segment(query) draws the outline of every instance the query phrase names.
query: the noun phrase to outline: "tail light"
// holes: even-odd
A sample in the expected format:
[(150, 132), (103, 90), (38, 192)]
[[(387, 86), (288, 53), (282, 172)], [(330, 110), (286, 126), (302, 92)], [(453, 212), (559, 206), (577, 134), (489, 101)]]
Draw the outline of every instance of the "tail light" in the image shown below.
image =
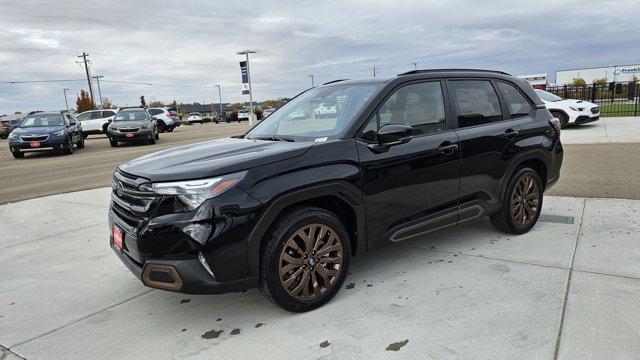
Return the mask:
[(169, 113), (170, 114), (166, 114), (166, 117), (170, 117), (169, 118), (173, 117), (173, 115)]
[(556, 137), (560, 137), (561, 132), (560, 119), (556, 118), (557, 117), (552, 117), (549, 121), (549, 123), (551, 126), (553, 130), (550, 130), (550, 135), (555, 138)]

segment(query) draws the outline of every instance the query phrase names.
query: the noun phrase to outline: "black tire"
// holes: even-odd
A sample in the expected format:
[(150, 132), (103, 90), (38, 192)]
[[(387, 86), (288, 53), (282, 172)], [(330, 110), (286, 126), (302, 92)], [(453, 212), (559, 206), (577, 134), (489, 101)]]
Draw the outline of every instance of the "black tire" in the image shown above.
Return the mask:
[(159, 133), (158, 129), (156, 129), (154, 137), (155, 140), (159, 140), (160, 136), (159, 138)]
[(115, 140), (111, 138), (109, 138), (110, 146), (112, 147), (116, 147), (118, 146), (118, 142)]
[(566, 127), (568, 124), (568, 116), (561, 112), (556, 111), (552, 111), (551, 113), (552, 115), (560, 120), (560, 125), (561, 129)]
[(107, 123), (103, 125), (103, 133), (108, 136), (108, 129), (109, 123)]
[[(502, 209), (497, 213), (490, 216), (491, 222), (495, 228), (503, 232), (511, 234), (523, 234), (528, 232), (537, 222), (540, 215), (543, 203), (543, 185), (537, 172), (529, 167), (519, 168), (511, 178), (507, 187), (506, 192), (502, 201)], [(520, 206), (512, 202), (516, 188), (524, 178), (529, 179), (533, 179), (536, 187), (534, 191), (537, 195), (537, 200), (533, 216), (529, 216), (526, 224), (521, 224), (516, 221), (514, 213), (514, 206)]]
[(84, 148), (85, 146), (85, 139), (87, 135), (83, 134), (84, 135), (80, 137), (80, 139), (77, 144), (77, 148), (80, 149)]
[(168, 132), (174, 132), (172, 131), (176, 128), (174, 127), (170, 127), (165, 130)]
[(69, 145), (63, 149), (64, 154), (69, 155), (73, 154), (74, 152), (74, 145), (70, 138), (69, 141)]
[(13, 157), (17, 159), (24, 158), (24, 155), (26, 154), (19, 152), (12, 152)]
[(152, 145), (156, 143), (156, 136), (154, 134), (150, 134), (150, 135), (147, 141), (148, 143), (148, 144)]
[(167, 128), (163, 123), (159, 123), (157, 128), (159, 132), (165, 132)]
[[(323, 209), (312, 207), (297, 207), (288, 211), (275, 222), (263, 244), (261, 256), (261, 270), (259, 288), (263, 295), (280, 307), (290, 312), (306, 312), (317, 308), (325, 304), (335, 296), (342, 286), (346, 278), (351, 252), (349, 235), (337, 216)], [(286, 290), (280, 279), (280, 257), (287, 242), (296, 232), (311, 224), (319, 224), (328, 227), (329, 231), (325, 233), (325, 239), (329, 232), (335, 232), (338, 241), (341, 245), (341, 262), (338, 269), (332, 268), (332, 271), (339, 271), (333, 277), (328, 286), (324, 285), (324, 291), (307, 300), (297, 299)], [(316, 266), (321, 266), (322, 255), (318, 255), (314, 252), (312, 256), (318, 257), (313, 265), (309, 259), (309, 269), (303, 270), (301, 266), (307, 267), (307, 262), (301, 258), (305, 265), (298, 265), (297, 270), (291, 269), (293, 273), (301, 270), (300, 277), (294, 276), (295, 280), (300, 278), (299, 285), (305, 277), (305, 270), (317, 278), (316, 271), (312, 270)], [(310, 284), (319, 284), (320, 278), (315, 282)], [(317, 249), (327, 246), (327, 242)], [(322, 267), (326, 271), (328, 267)], [(311, 276), (306, 279), (313, 279)]]
[(82, 136), (84, 140), (85, 139), (88, 137), (88, 134), (85, 133), (84, 132)]

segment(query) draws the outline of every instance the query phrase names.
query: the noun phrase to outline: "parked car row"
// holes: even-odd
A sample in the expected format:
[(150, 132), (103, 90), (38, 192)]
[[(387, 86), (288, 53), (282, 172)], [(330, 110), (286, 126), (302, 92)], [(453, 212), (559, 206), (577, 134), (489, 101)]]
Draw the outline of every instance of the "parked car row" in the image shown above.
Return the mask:
[[(137, 107), (116, 109), (94, 110), (83, 113), (76, 117), (66, 110), (54, 112), (35, 111), (30, 113), (22, 119), (19, 125), (13, 127), (8, 135), (10, 151), (15, 158), (23, 158), (26, 153), (36, 152), (61, 151), (67, 154), (72, 154), (75, 148), (81, 149), (85, 147), (85, 138), (91, 134), (106, 134), (112, 147), (118, 146), (120, 142), (142, 142), (154, 145), (159, 138), (159, 133), (163, 131), (171, 131), (181, 123), (178, 116), (169, 108), (154, 108), (150, 109)], [(11, 126), (3, 125), (2, 130)]]

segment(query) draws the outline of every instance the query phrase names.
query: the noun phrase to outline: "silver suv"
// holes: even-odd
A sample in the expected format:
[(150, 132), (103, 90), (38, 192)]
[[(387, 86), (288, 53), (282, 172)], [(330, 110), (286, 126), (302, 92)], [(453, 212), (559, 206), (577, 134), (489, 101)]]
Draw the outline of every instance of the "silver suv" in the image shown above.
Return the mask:
[(155, 108), (147, 108), (148, 112), (157, 120), (158, 126), (158, 130), (161, 132), (171, 132), (177, 127), (181, 125), (181, 121), (176, 109), (172, 108), (164, 107), (159, 107)]

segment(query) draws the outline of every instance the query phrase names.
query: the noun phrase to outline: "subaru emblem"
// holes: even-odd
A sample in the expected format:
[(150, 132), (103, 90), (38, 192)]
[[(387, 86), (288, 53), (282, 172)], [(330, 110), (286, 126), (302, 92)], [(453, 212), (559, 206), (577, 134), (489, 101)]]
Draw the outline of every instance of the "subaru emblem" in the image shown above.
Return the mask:
[(124, 187), (122, 182), (118, 182), (117, 186), (116, 187), (116, 192), (118, 196), (122, 196)]

